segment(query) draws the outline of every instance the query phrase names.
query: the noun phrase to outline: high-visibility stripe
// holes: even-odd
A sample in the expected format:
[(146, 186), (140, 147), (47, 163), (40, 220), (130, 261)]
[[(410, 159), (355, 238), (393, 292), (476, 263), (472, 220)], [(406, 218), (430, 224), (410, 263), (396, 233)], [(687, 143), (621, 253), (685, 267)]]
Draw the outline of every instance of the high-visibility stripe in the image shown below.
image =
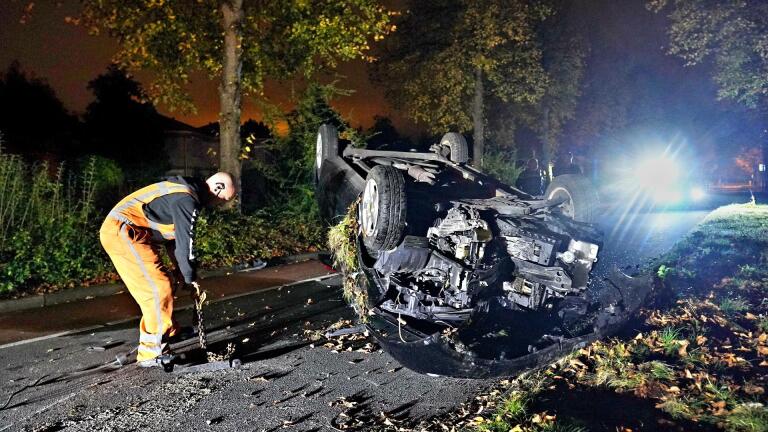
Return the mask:
[(143, 352), (151, 354), (153, 358), (154, 357), (160, 356), (162, 353), (162, 347), (158, 345), (152, 347), (144, 345), (139, 345), (138, 350), (139, 353)]
[[(188, 256), (189, 261), (195, 261), (196, 257), (194, 255), (194, 234), (191, 230), (188, 234), (189, 239)], [(194, 208), (193, 212), (190, 227), (194, 227), (198, 216), (198, 210)]]
[(162, 341), (162, 334), (146, 333), (140, 331), (139, 342), (144, 343), (156, 345), (160, 345)]
[[(157, 326), (156, 334), (162, 337), (163, 331), (163, 322), (161, 312), (159, 289), (154, 281), (150, 276), (143, 261), (128, 237), (127, 232), (127, 225), (123, 225), (120, 230), (120, 234), (126, 244), (133, 255), (145, 278), (153, 289)], [(160, 341), (156, 342), (159, 346)]]
[[(147, 227), (160, 233), (163, 238), (167, 240), (175, 240), (175, 235), (172, 224), (161, 224), (151, 220), (143, 213), (143, 205), (157, 198), (173, 193), (187, 193), (197, 199), (197, 196), (191, 188), (187, 186), (165, 181), (157, 183), (146, 187), (152, 189), (139, 195), (131, 197), (126, 197), (126, 201), (114, 207), (109, 213), (109, 217), (124, 223), (131, 225), (142, 225), (146, 222)], [(139, 213), (138, 217), (144, 220), (133, 220), (130, 216), (125, 214), (132, 209)]]
[(175, 238), (175, 233), (167, 232), (165, 232), (162, 228), (161, 224), (159, 224), (147, 218), (147, 221), (150, 229), (152, 229), (160, 233), (163, 238), (167, 240), (174, 240)]
[(113, 210), (119, 213), (131, 207), (142, 204), (147, 200), (153, 199), (173, 193), (188, 193), (196, 197), (196, 196), (188, 186), (178, 185), (175, 187), (159, 186), (166, 182), (162, 182), (151, 186), (158, 185), (158, 190), (151, 191), (130, 199), (121, 205), (115, 207)]
[(114, 219), (125, 224), (129, 225), (133, 225), (130, 219), (123, 215), (113, 210), (114, 211), (110, 211), (108, 215)]

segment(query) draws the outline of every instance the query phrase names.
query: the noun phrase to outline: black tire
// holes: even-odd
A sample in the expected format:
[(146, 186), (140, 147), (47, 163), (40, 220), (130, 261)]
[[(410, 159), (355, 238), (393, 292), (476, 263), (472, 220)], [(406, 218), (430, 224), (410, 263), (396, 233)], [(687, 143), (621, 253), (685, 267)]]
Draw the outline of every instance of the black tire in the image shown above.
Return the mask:
[(405, 181), (401, 171), (393, 167), (380, 165), (374, 167), (367, 175), (362, 199), (359, 208), (359, 222), (362, 230), (363, 240), (366, 249), (371, 252), (394, 249), (400, 242), (404, 234), (406, 226), (406, 200)]
[(459, 163), (467, 163), (469, 159), (468, 146), (465, 138), (461, 134), (452, 132), (447, 133), (441, 138), (440, 145), (448, 147), (450, 151), (449, 158), (452, 162)]
[(560, 206), (563, 213), (578, 222), (586, 222), (591, 223), (595, 221), (597, 214), (597, 207), (599, 203), (598, 197), (594, 188), (590, 181), (584, 176), (576, 174), (565, 174), (554, 178), (547, 188), (545, 195), (546, 199), (552, 199), (564, 196), (569, 199)]
[(321, 173), (323, 162), (328, 159), (334, 158), (339, 156), (338, 132), (335, 126), (328, 124), (324, 124), (319, 127), (316, 139), (316, 155), (314, 167), (314, 179), (317, 184), (319, 180)]

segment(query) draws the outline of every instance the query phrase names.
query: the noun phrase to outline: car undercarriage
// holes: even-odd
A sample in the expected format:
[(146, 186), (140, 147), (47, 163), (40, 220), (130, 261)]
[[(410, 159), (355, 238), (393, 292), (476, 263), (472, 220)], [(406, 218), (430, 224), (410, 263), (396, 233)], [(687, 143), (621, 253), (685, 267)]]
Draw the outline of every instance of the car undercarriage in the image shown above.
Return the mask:
[(449, 133), (427, 153), (369, 150), (340, 146), (334, 129), (324, 124), (318, 135), (317, 196), (323, 215), (332, 224), (352, 206), (357, 228), (353, 237), (360, 271), (354, 279), (354, 289), (364, 292), (366, 307), (362, 319), (382, 346), (405, 366), (420, 372), (456, 376), (477, 377), (512, 374), (541, 364), (617, 329), (640, 304), (651, 287), (649, 282), (614, 272), (608, 280), (593, 283), (589, 275), (599, 258), (602, 234), (591, 222), (596, 213), (597, 199), (588, 181), (579, 175), (566, 175), (554, 178), (545, 195), (537, 198), (504, 184), (466, 164), (468, 152), (463, 136)]

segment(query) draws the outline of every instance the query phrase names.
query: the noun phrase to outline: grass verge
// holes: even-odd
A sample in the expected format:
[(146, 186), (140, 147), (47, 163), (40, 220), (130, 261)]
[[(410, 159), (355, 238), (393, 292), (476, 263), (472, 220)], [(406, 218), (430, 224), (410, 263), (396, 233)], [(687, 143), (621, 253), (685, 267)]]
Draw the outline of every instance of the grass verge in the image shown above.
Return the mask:
[[(659, 287), (652, 305), (643, 311), (644, 325), (634, 337), (597, 342), (550, 366), (540, 375), (543, 391), (511, 390), (494, 402), (497, 412), (467, 421), (469, 428), (480, 431), (501, 430), (538, 431), (561, 427), (582, 427), (592, 430), (622, 430), (695, 429), (738, 431), (768, 431), (768, 414), (765, 389), (768, 382), (768, 206), (732, 205), (716, 210), (657, 262), (656, 272)], [(516, 406), (526, 400), (524, 414), (510, 416), (503, 414), (505, 405)], [(577, 399), (590, 397), (591, 410)], [(611, 414), (614, 407), (621, 407), (625, 415)]]

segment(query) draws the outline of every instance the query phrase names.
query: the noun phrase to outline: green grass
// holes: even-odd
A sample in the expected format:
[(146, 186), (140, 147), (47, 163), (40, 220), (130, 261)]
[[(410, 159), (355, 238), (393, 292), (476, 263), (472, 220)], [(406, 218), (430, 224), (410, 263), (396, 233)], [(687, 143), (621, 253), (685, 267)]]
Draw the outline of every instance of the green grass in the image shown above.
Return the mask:
[(644, 371), (648, 373), (653, 380), (664, 381), (670, 381), (674, 379), (675, 375), (674, 370), (668, 365), (660, 361), (652, 361), (647, 363), (642, 364), (640, 368)]
[(726, 418), (726, 430), (736, 432), (761, 432), (768, 431), (768, 408), (760, 404), (755, 404), (743, 404), (736, 406)]
[(522, 420), (527, 413), (527, 409), (529, 400), (523, 393), (516, 393), (505, 399), (499, 409), (498, 414), (506, 418), (513, 420)]
[(590, 380), (594, 385), (603, 386), (620, 390), (633, 390), (647, 383), (649, 376), (637, 369), (633, 362), (633, 356), (627, 345), (623, 343), (618, 342), (613, 345), (602, 344), (593, 346), (595, 353), (593, 357), (595, 362), (593, 375)]
[(658, 267), (658, 268), (656, 273), (658, 278), (662, 280), (666, 279), (672, 271), (673, 269), (669, 267), (664, 264), (663, 264)]
[(734, 394), (727, 385), (721, 385), (714, 381), (709, 378), (708, 377), (703, 387), (705, 391), (711, 394), (715, 400), (726, 402), (726, 404), (731, 404), (734, 400)]
[[(768, 206), (744, 204), (721, 207), (712, 213), (700, 224), (673, 247), (671, 251), (659, 260), (660, 266), (654, 269), (661, 280), (666, 281), (672, 276), (693, 279), (687, 283), (703, 289), (710, 289), (711, 285), (725, 276), (751, 278), (765, 266), (759, 262), (761, 255), (768, 247)], [(695, 271), (682, 271), (678, 269), (695, 269)]]
[(583, 426), (573, 422), (569, 420), (559, 420), (559, 419), (554, 422), (546, 424), (539, 429), (539, 431), (544, 432), (587, 432), (590, 430)]
[(357, 216), (359, 199), (351, 204), (344, 218), (336, 225), (330, 228), (328, 232), (328, 245), (333, 254), (335, 265), (340, 268), (344, 277), (343, 284), (343, 296), (353, 306), (361, 320), (366, 321), (368, 312), (367, 291), (365, 287), (366, 281), (359, 272), (358, 255), (356, 240), (358, 229)]
[(671, 327), (664, 327), (659, 334), (659, 341), (661, 344), (664, 351), (667, 355), (674, 355), (678, 350), (680, 346), (679, 340), (681, 339), (681, 330), (677, 328)]
[(737, 276), (745, 278), (754, 278), (758, 276), (762, 275), (763, 272), (755, 266), (748, 264), (744, 264), (746, 265), (739, 266), (739, 270)]
[(730, 315), (737, 313), (743, 312), (749, 309), (749, 303), (745, 300), (741, 298), (737, 297), (738, 298), (725, 298), (719, 303), (719, 307), (725, 314)]
[(518, 424), (524, 422), (528, 413), (529, 396), (523, 392), (519, 391), (514, 391), (507, 396), (501, 403), (490, 420), (479, 425), (478, 430), (484, 432), (504, 432), (508, 431)]
[(660, 409), (668, 414), (675, 419), (685, 419), (689, 418), (693, 415), (694, 411), (684, 400), (676, 397), (669, 398), (660, 405)]
[(686, 354), (682, 360), (684, 364), (693, 367), (703, 367), (708, 363), (700, 348), (694, 348), (688, 350)]
[(760, 331), (764, 332), (768, 332), (768, 316), (764, 316), (759, 319), (757, 326)]

